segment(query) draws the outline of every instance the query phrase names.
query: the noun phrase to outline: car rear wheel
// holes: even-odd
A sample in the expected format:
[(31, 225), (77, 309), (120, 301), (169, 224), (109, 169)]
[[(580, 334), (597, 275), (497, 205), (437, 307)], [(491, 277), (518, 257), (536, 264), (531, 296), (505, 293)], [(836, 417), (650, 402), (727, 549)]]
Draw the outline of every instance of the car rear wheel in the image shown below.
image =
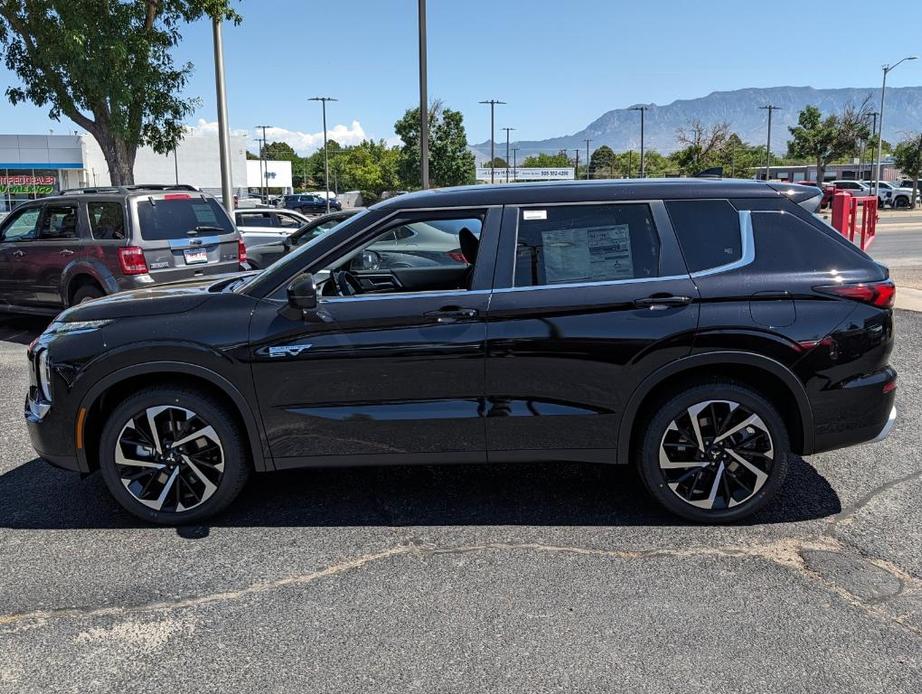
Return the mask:
[(731, 522), (745, 518), (765, 506), (780, 488), (788, 470), (789, 440), (783, 420), (770, 402), (752, 389), (732, 383), (715, 383), (691, 387), (662, 404), (646, 428), (638, 461), (641, 476), (650, 493), (670, 511), (692, 521), (708, 523)]
[(104, 480), (110, 492), (127, 511), (144, 520), (161, 524), (178, 525), (197, 521), (221, 511), (238, 495), (248, 479), (250, 468), (243, 439), (234, 424), (235, 418), (224, 404), (205, 393), (181, 388), (153, 387), (140, 391), (115, 408), (103, 429), (100, 445), (100, 466)]
[(101, 298), (106, 295), (97, 285), (87, 284), (80, 287), (75, 291), (71, 301), (72, 306), (78, 305), (95, 299)]
[(894, 202), (894, 207), (898, 209), (904, 209), (909, 207), (909, 202), (908, 198), (904, 197), (897, 197)]

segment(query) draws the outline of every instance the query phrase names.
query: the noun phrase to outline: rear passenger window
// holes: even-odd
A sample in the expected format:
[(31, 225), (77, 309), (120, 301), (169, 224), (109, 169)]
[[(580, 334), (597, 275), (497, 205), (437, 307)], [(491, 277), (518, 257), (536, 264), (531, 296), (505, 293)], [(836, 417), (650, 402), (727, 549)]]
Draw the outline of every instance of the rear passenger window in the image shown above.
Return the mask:
[(45, 208), (39, 231), (39, 238), (48, 240), (67, 239), (77, 238), (77, 205), (50, 205)]
[(649, 205), (639, 204), (569, 205), (522, 209), (519, 214), (515, 275), (515, 286), (519, 287), (638, 279), (658, 276), (660, 243)]
[(89, 202), (87, 206), (90, 222), (91, 232), (94, 239), (102, 240), (125, 239), (124, 215), (121, 203), (111, 202)]
[(742, 253), (739, 214), (727, 200), (690, 200), (688, 201), (667, 201), (665, 204), (683, 252), (689, 272), (697, 272), (733, 263), (741, 258)]

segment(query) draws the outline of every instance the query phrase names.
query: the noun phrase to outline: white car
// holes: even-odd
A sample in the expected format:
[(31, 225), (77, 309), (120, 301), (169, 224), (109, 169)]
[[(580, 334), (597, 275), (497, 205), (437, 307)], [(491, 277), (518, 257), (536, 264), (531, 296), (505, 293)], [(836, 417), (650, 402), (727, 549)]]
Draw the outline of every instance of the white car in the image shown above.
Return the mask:
[[(910, 201), (912, 198), (912, 186), (904, 187), (893, 182), (880, 181), (879, 186), (882, 194), (886, 193), (886, 200), (893, 208), (906, 208), (910, 206)], [(919, 190), (916, 193), (916, 202), (919, 203), (920, 199)], [(869, 185), (874, 186), (873, 182)]]
[(273, 208), (255, 208), (251, 209), (235, 210), (235, 223), (247, 248), (283, 240), (310, 220), (305, 215), (293, 210)]
[[(870, 185), (866, 182), (854, 180), (836, 180), (831, 182), (838, 192), (838, 190), (843, 190), (854, 196), (861, 197), (872, 197), (874, 193)], [(882, 185), (878, 195), (878, 207), (881, 208), (890, 203), (890, 195), (891, 191), (885, 190)]]

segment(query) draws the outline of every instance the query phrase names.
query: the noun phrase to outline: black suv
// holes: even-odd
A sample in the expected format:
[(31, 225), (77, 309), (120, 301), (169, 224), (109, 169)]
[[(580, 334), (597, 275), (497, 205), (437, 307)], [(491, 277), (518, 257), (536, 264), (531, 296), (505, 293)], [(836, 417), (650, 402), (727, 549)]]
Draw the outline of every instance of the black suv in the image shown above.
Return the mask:
[(338, 211), (342, 209), (341, 203), (335, 199), (329, 200), (329, 211), (327, 206), (327, 201), (323, 196), (314, 194), (293, 194), (289, 195), (285, 195), (282, 200), (282, 207), (295, 210), (305, 214), (319, 214), (331, 211)]
[[(85, 474), (99, 468), (111, 493), (129, 511), (152, 522), (181, 523), (200, 519), (230, 504), (253, 471), (344, 465), (534, 461), (582, 461), (635, 464), (652, 496), (676, 514), (700, 522), (736, 521), (763, 507), (782, 485), (792, 452), (805, 455), (882, 438), (894, 423), (895, 371), (886, 363), (893, 344), (892, 310), (895, 287), (882, 267), (812, 214), (822, 194), (815, 187), (723, 180), (635, 181), (483, 186), (414, 193), (383, 201), (297, 249), (260, 273), (136, 290), (67, 310), (29, 348), (31, 384), (25, 408), (33, 446), (50, 463)], [(398, 228), (425, 228), (453, 229), (465, 261), (410, 267), (354, 269), (366, 249)]]
[(78, 189), (23, 204), (0, 223), (0, 311), (57, 314), (62, 308), (121, 291), (168, 281), (238, 271), (246, 253), (236, 229), (221, 205), (212, 197), (187, 186), (139, 185), (122, 187)]

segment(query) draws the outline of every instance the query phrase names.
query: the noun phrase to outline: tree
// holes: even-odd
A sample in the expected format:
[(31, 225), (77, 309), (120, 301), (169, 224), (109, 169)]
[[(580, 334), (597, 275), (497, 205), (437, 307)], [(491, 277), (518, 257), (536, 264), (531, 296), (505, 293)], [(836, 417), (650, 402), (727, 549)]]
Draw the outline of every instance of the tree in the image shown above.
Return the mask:
[(384, 191), (394, 191), (400, 187), (399, 167), (400, 151), (397, 147), (388, 147), (384, 141), (363, 140), (359, 145), (342, 149), (336, 159), (336, 173), (342, 188), (361, 191), (365, 204), (370, 204), (377, 200)]
[(867, 123), (867, 99), (859, 109), (850, 105), (845, 108), (841, 116), (833, 114), (824, 118), (817, 107), (810, 104), (799, 113), (797, 126), (788, 128), (793, 138), (788, 142), (788, 155), (795, 158), (806, 158), (814, 161), (817, 169), (817, 182), (825, 181), (825, 170), (827, 165), (836, 159), (857, 152), (861, 140), (866, 140), (870, 135)]
[(294, 149), (287, 143), (275, 141), (267, 144), (263, 149), (263, 155), (265, 159), (277, 161), (290, 161), (295, 163), (299, 158)]
[(564, 168), (572, 165), (564, 150), (556, 154), (550, 154), (542, 153), (528, 156), (522, 163), (521, 167), (532, 168)]
[(676, 138), (684, 147), (672, 154), (671, 158), (681, 171), (687, 175), (695, 175), (709, 168), (713, 168), (721, 150), (727, 145), (731, 135), (729, 124), (724, 121), (708, 126), (704, 125), (700, 120), (695, 119), (685, 128), (679, 128), (676, 132)]
[(922, 175), (922, 133), (914, 137), (901, 142), (896, 147), (894, 151), (894, 160), (896, 165), (902, 172), (904, 176), (913, 179), (913, 189), (910, 204), (913, 209), (916, 205), (916, 197), (919, 186), (919, 180)]
[(590, 178), (614, 178), (614, 173), (616, 158), (615, 152), (607, 145), (602, 145), (592, 152), (589, 164)]
[[(461, 113), (444, 107), (441, 101), (437, 100), (430, 105), (429, 114), (430, 149), (430, 183), (436, 187), (470, 184), (475, 182), (475, 156), (467, 147), (467, 140)], [(406, 111), (403, 117), (394, 124), (395, 132), (403, 142), (400, 152), (399, 171), (404, 187), (417, 188), (421, 185), (419, 111), (418, 107)]]
[(199, 102), (179, 96), (186, 85), (193, 68), (191, 64), (175, 65), (170, 52), (181, 40), (180, 25), (207, 16), (240, 22), (240, 17), (232, 8), (229, 0), (96, 0), (89, 3), (70, 0), (0, 0), (0, 44), (5, 50), (5, 66), (17, 75), (22, 84), (5, 90), (12, 104), (26, 102), (49, 107), (49, 116), (57, 121), (64, 115), (95, 137), (107, 161), (112, 184), (133, 184), (133, 168), (138, 147), (147, 145), (162, 155), (172, 151), (184, 135), (184, 122)]
[[(508, 164), (506, 160), (501, 157), (497, 156), (492, 161), (492, 166), (496, 168), (507, 168)], [(491, 161), (487, 160), (483, 165), (488, 168), (491, 167)]]

